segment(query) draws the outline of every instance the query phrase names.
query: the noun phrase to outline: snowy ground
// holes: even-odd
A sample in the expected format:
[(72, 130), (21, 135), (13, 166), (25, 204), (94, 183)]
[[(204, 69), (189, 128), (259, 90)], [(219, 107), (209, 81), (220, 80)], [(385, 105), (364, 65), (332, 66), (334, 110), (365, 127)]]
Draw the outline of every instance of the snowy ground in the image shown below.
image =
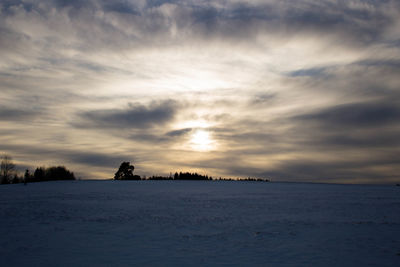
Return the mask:
[(338, 185), (248, 182), (193, 181), (68, 181), (30, 184), (0, 185), (0, 266), (115, 266), (150, 265), (163, 266), (167, 265), (284, 266), (400, 266), (400, 187), (391, 186)]

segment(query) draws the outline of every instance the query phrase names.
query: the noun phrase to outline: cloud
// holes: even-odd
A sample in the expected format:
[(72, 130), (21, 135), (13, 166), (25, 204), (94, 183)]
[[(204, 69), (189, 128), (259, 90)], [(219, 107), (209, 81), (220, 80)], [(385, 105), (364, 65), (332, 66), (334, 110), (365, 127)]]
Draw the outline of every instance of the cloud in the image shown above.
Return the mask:
[(298, 120), (304, 123), (311, 123), (315, 122), (330, 127), (373, 127), (382, 126), (389, 124), (398, 123), (400, 120), (400, 109), (394, 103), (390, 103), (381, 102), (383, 103), (372, 102), (370, 103), (355, 103), (340, 105), (321, 110), (310, 114), (300, 115), (293, 118), (294, 120)]
[(178, 137), (186, 134), (192, 131), (192, 128), (183, 128), (185, 129), (174, 130), (167, 133), (166, 132), (166, 136), (173, 137)]
[(74, 163), (93, 166), (98, 167), (107, 167), (116, 168), (122, 161), (131, 160), (133, 156), (114, 155), (110, 155), (102, 153), (93, 153), (82, 151), (69, 151), (64, 154), (64, 158), (69, 161)]
[(159, 145), (164, 144), (170, 144), (178, 141), (182, 141), (187, 134), (193, 130), (190, 128), (181, 129), (169, 131), (165, 133), (161, 130), (155, 130), (151, 128), (149, 129), (144, 128), (142, 129), (137, 129), (137, 131), (129, 136), (128, 138), (133, 141), (140, 142), (144, 142), (150, 144), (155, 144)]
[(137, 133), (135, 133), (129, 136), (129, 140), (130, 139), (137, 142), (144, 142), (150, 144), (155, 144), (159, 145), (160, 143), (164, 143), (169, 141), (170, 139), (167, 137), (161, 134), (157, 133), (153, 133), (153, 131), (149, 130), (144, 130)]
[[(70, 47), (75, 47), (90, 52), (100, 49), (131, 49), (133, 45), (141, 45), (149, 43), (158, 44), (157, 39), (162, 38), (164, 44), (176, 41), (183, 41), (187, 38), (194, 38), (198, 41), (203, 40), (218, 39), (252, 43), (259, 35), (268, 34), (282, 38), (282, 31), (289, 35), (295, 33), (333, 35), (339, 35), (342, 42), (353, 42), (358, 45), (364, 45), (379, 41), (382, 34), (391, 26), (393, 22), (389, 7), (396, 7), (395, 1), (385, 5), (375, 2), (364, 3), (358, 2), (352, 5), (344, 2), (321, 1), (312, 4), (307, 1), (279, 1), (257, 2), (253, 3), (241, 1), (215, 1), (215, 3), (207, 3), (203, 1), (148, 1), (145, 5), (140, 1), (44, 1), (40, 4), (33, 2), (29, 3), (16, 1), (2, 4), (2, 13), (12, 20), (24, 15), (26, 22), (30, 20), (35, 23), (34, 32), (23, 31), (33, 39), (36, 39), (35, 33), (52, 33), (54, 40), (61, 39), (68, 39)], [(42, 16), (46, 16), (53, 25), (47, 25)], [(56, 13), (51, 9), (54, 5), (58, 8)], [(21, 22), (13, 27), (16, 31)], [(57, 31), (62, 31), (64, 35), (60, 35)]]
[[(6, 151), (11, 150), (18, 156), (13, 158), (16, 160), (19, 158), (25, 157), (29, 158), (28, 164), (17, 163), (17, 166), (20, 171), (23, 171), (22, 167), (33, 169), (37, 167), (49, 164), (49, 160), (51, 157), (53, 165), (65, 165), (80, 166), (76, 171), (89, 178), (91, 173), (96, 173), (96, 168), (101, 170), (108, 169), (115, 169), (123, 161), (133, 161), (133, 155), (123, 154), (113, 155), (102, 152), (92, 152), (75, 149), (55, 148), (41, 146), (6, 144), (0, 144), (0, 150)], [(38, 165), (32, 165), (35, 161)], [(86, 169), (82, 166), (86, 166)]]
[(392, 157), (397, 155), (399, 153), (391, 155), (391, 157), (367, 160), (360, 161), (347, 159), (327, 162), (315, 160), (296, 160), (284, 162), (275, 169), (259, 174), (278, 179), (294, 180), (299, 179), (316, 182), (320, 181), (342, 183), (380, 183), (385, 180), (393, 182), (396, 181), (396, 175), (393, 171), (400, 162)]
[(302, 69), (290, 72), (289, 75), (290, 76), (294, 77), (303, 76), (319, 76), (324, 75), (325, 68), (312, 68), (308, 69)]
[[(369, 181), (391, 181), (398, 169), (390, 159), (398, 148), (400, 83), (398, 76), (400, 65), (399, 37), (400, 7), (398, 1), (335, 1), (219, 0), (213, 1), (191, 0), (141, 0), (133, 1), (107, 0), (73, 1), (55, 0), (33, 1), (6, 0), (0, 3), (0, 126), (2, 149), (16, 158), (21, 165), (29, 165), (30, 157), (48, 163), (66, 160), (78, 168), (86, 167), (88, 173), (111, 172), (114, 164), (131, 154), (140, 159), (140, 168), (148, 175), (178, 170), (182, 167), (221, 176), (270, 176), (279, 180), (324, 181), (365, 178)], [(206, 152), (195, 151), (189, 146), (191, 134), (198, 128), (208, 131), (218, 150)]]
[(89, 111), (78, 114), (83, 121), (78, 124), (74, 124), (77, 126), (90, 128), (90, 127), (110, 129), (140, 128), (145, 128), (163, 125), (173, 119), (177, 109), (177, 102), (170, 100), (166, 101), (160, 102), (154, 102), (146, 106), (140, 104), (132, 105), (125, 109), (110, 109)]
[(36, 109), (24, 108), (18, 108), (0, 107), (0, 121), (22, 122), (26, 122), (39, 116), (42, 112), (43, 111)]
[[(394, 131), (386, 131), (386, 133), (384, 129), (376, 129), (372, 134), (365, 133), (359, 134), (349, 133), (345, 134), (345, 133), (334, 134), (327, 137), (321, 140), (321, 146), (325, 144), (325, 147), (333, 147), (358, 148), (362, 148), (371, 149), (382, 148), (397, 149), (400, 145), (400, 141), (398, 137), (400, 132)], [(318, 142), (315, 139), (314, 142)]]
[(109, 3), (105, 3), (103, 6), (103, 10), (109, 12), (114, 12), (124, 14), (124, 13), (129, 14), (140, 15), (140, 10), (138, 10), (138, 8), (128, 2), (124, 1), (116, 1)]

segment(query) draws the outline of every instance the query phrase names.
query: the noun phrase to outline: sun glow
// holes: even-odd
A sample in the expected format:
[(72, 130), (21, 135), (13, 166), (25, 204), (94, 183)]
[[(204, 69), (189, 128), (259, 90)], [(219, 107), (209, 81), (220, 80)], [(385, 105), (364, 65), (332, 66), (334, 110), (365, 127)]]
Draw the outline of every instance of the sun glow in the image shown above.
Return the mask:
[(190, 144), (193, 150), (200, 151), (208, 151), (214, 148), (214, 141), (211, 139), (210, 134), (208, 131), (203, 130), (199, 129), (201, 130), (196, 130), (192, 135), (190, 142)]

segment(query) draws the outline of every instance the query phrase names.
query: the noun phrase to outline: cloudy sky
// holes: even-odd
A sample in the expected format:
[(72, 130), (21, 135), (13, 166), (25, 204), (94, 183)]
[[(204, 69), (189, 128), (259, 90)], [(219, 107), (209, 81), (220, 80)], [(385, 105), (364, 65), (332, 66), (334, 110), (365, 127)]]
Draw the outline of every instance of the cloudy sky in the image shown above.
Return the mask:
[(398, 1), (351, 0), (347, 1), (281, 0), (171, 0), (69, 1), (65, 0), (25, 1), (1, 0), (0, 5), (0, 154), (10, 154), (21, 170), (43, 165), (64, 165), (84, 179), (111, 178), (122, 161), (133, 161), (138, 175), (166, 175), (175, 171), (194, 171), (219, 177), (265, 177), (277, 181), (301, 181), (355, 183), (392, 183), (400, 180), (400, 6)]

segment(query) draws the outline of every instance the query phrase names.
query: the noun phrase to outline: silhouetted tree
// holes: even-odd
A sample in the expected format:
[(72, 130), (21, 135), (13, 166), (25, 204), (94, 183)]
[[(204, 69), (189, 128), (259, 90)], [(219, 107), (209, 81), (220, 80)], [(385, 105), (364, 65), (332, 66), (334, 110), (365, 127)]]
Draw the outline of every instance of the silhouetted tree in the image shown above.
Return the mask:
[(47, 168), (43, 167), (37, 167), (32, 175), (28, 169), (25, 172), (23, 177), (18, 175), (15, 170), (15, 166), (12, 162), (10, 156), (3, 156), (1, 163), (0, 179), (0, 183), (4, 184), (7, 183), (19, 183), (24, 182), (25, 184), (28, 182), (39, 182), (43, 181), (64, 180), (74, 180), (76, 179), (73, 172), (71, 172), (63, 166), (55, 166)]
[(136, 175), (133, 175), (134, 167), (134, 166), (129, 163), (131, 162), (122, 162), (117, 172), (115, 173), (114, 178), (116, 180), (140, 180), (140, 176)]
[(20, 182), (20, 179), (16, 173), (13, 175), (13, 177), (11, 181), (12, 184), (16, 184)]
[(74, 173), (66, 169), (66, 167), (62, 166), (55, 166), (47, 168), (43, 167), (36, 168), (35, 172), (34, 173), (33, 177), (28, 180), (35, 182), (45, 181), (64, 180), (75, 180), (75, 178)]
[(25, 184), (31, 181), (32, 177), (32, 176), (29, 170), (27, 168), (24, 174), (24, 184)]
[(45, 172), (46, 180), (75, 180), (75, 178), (73, 172), (68, 171), (64, 166), (58, 166), (54, 167), (51, 167), (47, 168)]
[(43, 167), (39, 167), (34, 171), (33, 180), (34, 181), (45, 181), (45, 168)]
[(4, 155), (1, 160), (0, 171), (0, 183), (3, 184), (7, 184), (11, 182), (12, 181), (10, 181), (15, 168), (15, 164), (12, 162), (12, 158), (10, 156), (6, 155)]
[(186, 173), (179, 172), (179, 174), (177, 173), (175, 173), (174, 178), (174, 180), (212, 180), (212, 177), (208, 177), (208, 175), (202, 175), (197, 173), (193, 173), (185, 172)]
[(174, 179), (170, 176), (167, 177), (163, 176), (156, 176), (154, 175), (150, 177), (146, 180), (171, 180)]

